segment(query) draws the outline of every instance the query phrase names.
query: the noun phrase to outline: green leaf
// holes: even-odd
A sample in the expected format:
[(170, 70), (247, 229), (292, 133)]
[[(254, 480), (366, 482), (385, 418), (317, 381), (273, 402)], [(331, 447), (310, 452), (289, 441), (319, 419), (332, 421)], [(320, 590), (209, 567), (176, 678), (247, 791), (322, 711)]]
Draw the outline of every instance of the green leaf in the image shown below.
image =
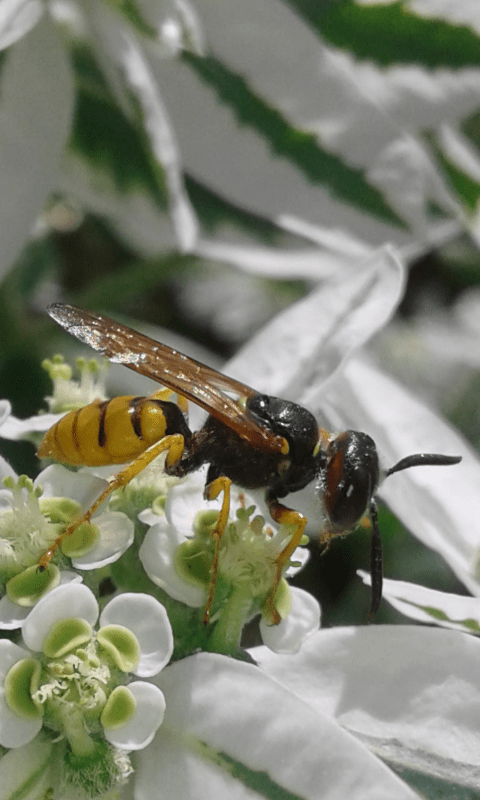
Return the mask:
[(348, 166), (342, 159), (320, 147), (315, 134), (296, 128), (275, 108), (271, 106), (253, 90), (245, 79), (212, 55), (202, 57), (186, 51), (182, 57), (185, 63), (207, 84), (215, 91), (219, 99), (232, 110), (240, 124), (255, 130), (268, 144), (272, 152), (294, 164), (312, 183), (324, 186), (336, 199), (350, 204), (363, 211), (400, 227), (406, 226), (388, 205), (380, 192), (368, 183), (363, 170)]
[(452, 189), (464, 206), (471, 212), (475, 212), (480, 200), (480, 182), (460, 168), (445, 152), (442, 148), (436, 136), (426, 134), (424, 138), (429, 148), (430, 153)]
[(136, 30), (139, 33), (147, 36), (150, 38), (157, 38), (157, 31), (151, 26), (147, 22), (141, 14), (134, 0), (109, 0), (109, 4), (114, 10), (119, 11)]
[(396, 64), (418, 64), (431, 68), (449, 67), (459, 69), (480, 64), (480, 38), (472, 29), (465, 25), (450, 23), (444, 19), (432, 17), (425, 18), (411, 11), (403, 0), (375, 5), (358, 5), (352, 0), (331, 0), (321, 3), (316, 0), (283, 0), (303, 17), (329, 43), (339, 48), (348, 49), (356, 58), (371, 60), (382, 66)]
[(136, 189), (145, 191), (151, 195), (160, 208), (167, 209), (167, 199), (165, 187), (158, 170), (153, 169), (147, 144), (141, 130), (137, 129), (124, 115), (115, 101), (91, 52), (86, 48), (76, 48), (73, 53), (73, 58), (77, 81), (77, 100), (73, 130), (70, 141), (70, 148), (89, 161), (96, 170), (103, 170), (108, 174), (117, 190), (123, 194)]
[(193, 175), (185, 174), (185, 184), (188, 194), (203, 228), (210, 233), (218, 232), (226, 224), (235, 227), (263, 243), (272, 245), (285, 243), (289, 236), (271, 220), (266, 217), (248, 211), (200, 182)]

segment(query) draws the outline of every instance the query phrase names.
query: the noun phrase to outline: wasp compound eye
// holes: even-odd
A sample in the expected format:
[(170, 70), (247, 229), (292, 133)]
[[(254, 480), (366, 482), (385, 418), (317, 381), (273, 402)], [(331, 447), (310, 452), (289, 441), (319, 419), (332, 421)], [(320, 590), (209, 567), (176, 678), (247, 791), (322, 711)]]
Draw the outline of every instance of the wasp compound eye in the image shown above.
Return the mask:
[(379, 478), (379, 465), (377, 452), (374, 440), (367, 434), (350, 430), (342, 433), (330, 442), (327, 451), (327, 462), (323, 479), (323, 502), (331, 525), (340, 532), (347, 531), (355, 526), (367, 510), (371, 499), (377, 487)]

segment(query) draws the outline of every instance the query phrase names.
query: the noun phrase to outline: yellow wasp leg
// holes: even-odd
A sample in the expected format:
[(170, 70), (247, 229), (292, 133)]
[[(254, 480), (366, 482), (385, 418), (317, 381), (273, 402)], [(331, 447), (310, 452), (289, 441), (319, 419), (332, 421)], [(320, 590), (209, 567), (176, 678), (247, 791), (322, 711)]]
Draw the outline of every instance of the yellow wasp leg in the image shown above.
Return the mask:
[[(150, 394), (148, 398), (163, 401), (168, 401), (171, 396), (175, 394), (174, 390), (168, 388), (164, 388), (155, 392), (151, 395)], [(188, 415), (188, 400), (184, 396), (177, 393), (177, 404), (181, 410), (184, 415)]]
[(276, 625), (280, 623), (281, 618), (275, 606), (275, 598), (277, 590), (283, 574), (284, 569), (291, 556), (300, 543), (304, 534), (307, 518), (299, 512), (289, 508), (283, 505), (276, 500), (270, 500), (268, 504), (270, 513), (275, 522), (288, 525), (295, 526), (293, 533), (289, 542), (279, 554), (276, 559), (276, 565), (273, 585), (266, 602), (267, 617)]
[(65, 539), (74, 532), (79, 525), (89, 521), (94, 513), (113, 491), (126, 485), (162, 452), (167, 451), (166, 465), (170, 467), (179, 461), (184, 451), (184, 437), (180, 434), (172, 434), (163, 438), (140, 455), (112, 478), (98, 498), (85, 513), (68, 526), (62, 534), (54, 541), (50, 547), (41, 557), (39, 561), (39, 569), (47, 569), (53, 555)]
[(223, 497), (221, 509), (212, 535), (215, 540), (215, 547), (214, 558), (211, 571), (211, 577), (208, 595), (203, 618), (205, 624), (209, 622), (211, 609), (214, 597), (217, 579), (220, 547), (221, 539), (225, 530), (228, 521), (230, 506), (230, 489), (232, 483), (230, 479), (224, 476), (220, 476), (205, 488), (205, 495), (206, 499), (211, 500), (216, 499), (223, 490)]

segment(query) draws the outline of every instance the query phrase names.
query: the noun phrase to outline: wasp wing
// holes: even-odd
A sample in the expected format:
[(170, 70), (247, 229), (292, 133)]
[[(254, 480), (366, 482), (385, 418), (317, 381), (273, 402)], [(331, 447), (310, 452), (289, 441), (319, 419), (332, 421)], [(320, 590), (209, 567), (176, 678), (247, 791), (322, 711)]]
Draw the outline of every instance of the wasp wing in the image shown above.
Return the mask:
[(71, 334), (115, 363), (120, 363), (137, 372), (155, 380), (185, 397), (234, 430), (242, 438), (264, 450), (279, 452), (284, 444), (283, 439), (257, 424), (238, 402), (224, 393), (228, 392), (247, 398), (257, 394), (255, 390), (177, 351), (109, 318), (91, 313), (67, 304), (56, 303), (49, 306), (47, 310), (51, 317)]

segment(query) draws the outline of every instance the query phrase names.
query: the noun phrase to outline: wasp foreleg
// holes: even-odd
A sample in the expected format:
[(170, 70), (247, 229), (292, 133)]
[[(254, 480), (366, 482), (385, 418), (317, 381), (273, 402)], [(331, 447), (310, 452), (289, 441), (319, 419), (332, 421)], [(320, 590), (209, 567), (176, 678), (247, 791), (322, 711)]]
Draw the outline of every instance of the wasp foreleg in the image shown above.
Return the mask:
[(293, 530), (292, 536), (287, 544), (277, 557), (276, 562), (275, 573), (273, 585), (266, 602), (266, 610), (267, 618), (275, 625), (280, 623), (281, 619), (280, 615), (275, 606), (275, 598), (285, 567), (294, 551), (300, 544), (304, 533), (307, 520), (305, 516), (299, 512), (289, 508), (278, 502), (277, 498), (267, 497), (267, 503), (272, 519), (279, 524), (284, 524), (292, 526)]

